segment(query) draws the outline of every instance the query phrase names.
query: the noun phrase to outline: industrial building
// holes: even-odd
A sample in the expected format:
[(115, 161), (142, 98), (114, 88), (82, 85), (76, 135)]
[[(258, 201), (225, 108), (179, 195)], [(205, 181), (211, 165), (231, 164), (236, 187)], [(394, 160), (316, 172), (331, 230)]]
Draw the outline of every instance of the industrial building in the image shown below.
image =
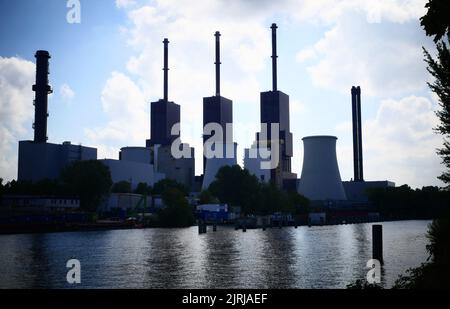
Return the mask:
[[(260, 182), (264, 183), (268, 183), (271, 178), (271, 170), (262, 168), (261, 167), (262, 162), (266, 162), (268, 158), (265, 158), (260, 154), (265, 153), (269, 153), (269, 149), (260, 147), (258, 149), (255, 142), (250, 148), (244, 150), (244, 166), (250, 173), (258, 178)], [(250, 153), (253, 152), (253, 154)]]
[[(220, 38), (221, 34), (218, 30), (215, 33), (215, 83), (216, 87), (214, 96), (203, 98), (203, 129), (210, 123), (219, 124), (222, 130), (222, 138), (218, 138), (221, 144), (233, 143), (233, 135), (232, 131), (233, 115), (232, 101), (220, 95)], [(206, 134), (204, 131), (203, 138), (203, 145), (214, 134), (218, 134), (218, 132), (214, 132), (213, 134)], [(203, 156), (203, 172), (205, 173), (207, 157)], [(227, 131), (227, 124), (229, 129)]]
[(26, 181), (24, 180), (35, 182), (45, 179), (55, 179), (59, 177), (60, 173), (70, 162), (78, 160), (97, 160), (97, 150), (98, 149), (79, 145), (74, 145), (69, 142), (64, 142), (63, 144), (43, 143), (32, 141), (19, 141), (18, 170), (18, 180), (21, 181)]
[(272, 90), (260, 93), (260, 116), (261, 126), (267, 126), (267, 136), (262, 136), (261, 131), (256, 134), (257, 149), (267, 147), (273, 151), (274, 147), (271, 144), (273, 132), (271, 132), (271, 124), (278, 124), (278, 136), (279, 162), (276, 168), (271, 169), (270, 174), (270, 181), (274, 183), (277, 187), (282, 188), (285, 179), (290, 179), (295, 180), (297, 175), (291, 172), (291, 159), (293, 155), (293, 137), (290, 131), (289, 110), (289, 96), (278, 89), (277, 84), (277, 56), (276, 33), (277, 26), (275, 23), (271, 25), (272, 33)]
[(33, 125), (34, 133), (34, 140), (30, 141), (20, 141), (18, 152), (18, 181), (30, 181), (34, 182), (45, 179), (56, 179), (60, 174), (61, 170), (71, 162), (77, 160), (97, 160), (97, 149), (78, 145), (73, 145), (69, 142), (58, 144), (47, 143), (47, 130), (48, 104), (48, 96), (52, 91), (48, 81), (50, 55), (48, 51), (38, 50), (35, 55), (36, 59), (36, 84), (31, 88), (35, 93), (34, 108), (35, 106), (35, 121)]
[(168, 100), (168, 47), (169, 41), (166, 37), (163, 41), (164, 47), (164, 80), (163, 99), (151, 103), (151, 120), (150, 118), (151, 129), (150, 134), (151, 138), (146, 142), (146, 146), (150, 147), (158, 144), (164, 146), (171, 145), (173, 141), (179, 138), (179, 134), (172, 134), (172, 129), (175, 124), (180, 123), (180, 106), (177, 104)]
[(172, 155), (171, 146), (164, 146), (154, 145), (153, 147), (155, 155), (154, 158), (154, 164), (156, 167), (156, 171), (165, 175), (165, 178), (175, 180), (180, 183), (184, 185), (188, 188), (192, 188), (194, 183), (195, 175), (195, 163), (194, 148), (189, 146), (188, 144), (181, 144), (181, 146), (188, 150), (189, 154), (190, 155), (186, 157), (176, 158)]
[(336, 153), (336, 145), (337, 137), (333, 136), (310, 136), (303, 138), (304, 150), (304, 157), (301, 177), (298, 186), (298, 192), (313, 201), (320, 200), (342, 201), (347, 199), (340, 175)]
[[(215, 179), (216, 175), (220, 168), (224, 166), (232, 166), (237, 164), (237, 144), (233, 142), (233, 133), (232, 128), (233, 118), (232, 101), (220, 95), (220, 32), (216, 30), (215, 35), (215, 81), (216, 83), (215, 96), (203, 98), (203, 129), (208, 128), (208, 125), (218, 125), (221, 132), (212, 131), (210, 135), (209, 132), (204, 132), (203, 137), (204, 152), (203, 159), (203, 174), (202, 189), (206, 190)], [(210, 146), (207, 142), (211, 137), (214, 141)]]
[[(363, 173), (363, 147), (361, 109), (361, 88), (353, 86), (351, 90), (354, 179), (342, 183), (336, 153), (337, 137), (322, 135), (303, 137), (304, 153), (302, 171), (300, 179), (292, 171), (291, 161), (293, 154), (293, 137), (290, 131), (289, 96), (278, 89), (277, 80), (277, 63), (276, 24), (272, 24), (272, 90), (260, 93), (260, 118), (261, 130), (257, 132), (252, 146), (244, 151), (244, 167), (264, 183), (273, 183), (279, 188), (296, 190), (312, 201), (324, 205), (367, 205), (368, 201), (367, 191), (372, 188), (385, 188), (395, 186), (391, 181), (365, 181)], [(233, 101), (222, 96), (220, 90), (220, 31), (215, 31), (215, 95), (203, 98), (203, 127), (213, 124), (220, 126), (222, 136), (214, 140), (215, 149), (210, 149), (204, 144), (219, 132), (204, 132), (202, 138), (204, 143), (203, 174), (199, 181), (195, 182), (195, 163), (194, 148), (182, 142), (179, 128), (181, 112), (180, 105), (168, 100), (168, 38), (164, 39), (164, 77), (163, 99), (151, 102), (150, 129), (150, 139), (146, 140), (145, 147), (122, 147), (119, 154), (119, 160), (108, 159), (98, 160), (109, 168), (113, 182), (128, 181), (134, 189), (141, 182), (151, 186), (165, 178), (172, 179), (190, 188), (207, 189), (214, 180), (220, 167), (237, 165), (237, 144), (233, 142)], [(60, 145), (47, 142), (48, 94), (52, 91), (48, 81), (48, 71), (50, 55), (47, 51), (36, 51), (36, 83), (32, 88), (35, 93), (34, 107), (35, 105), (34, 141), (19, 141), (18, 180), (38, 181), (47, 178), (54, 179), (58, 177), (62, 169), (71, 162), (77, 160), (97, 160), (97, 149), (65, 142)], [(263, 162), (268, 163), (274, 155), (279, 157), (278, 164), (275, 168), (263, 168)], [(211, 151), (221, 150), (221, 157), (210, 157)], [(184, 154), (180, 157), (173, 153), (174, 146)], [(278, 148), (278, 153), (273, 153)]]
[(351, 181), (342, 182), (341, 179), (336, 154), (336, 144), (337, 138), (333, 136), (312, 136), (303, 138), (304, 146), (304, 157), (301, 177), (297, 187), (298, 192), (314, 202), (321, 201), (321, 205), (338, 205), (340, 206), (365, 205), (369, 202), (368, 197), (368, 190), (372, 188), (381, 188), (394, 187), (395, 183), (386, 180), (382, 181), (365, 181), (363, 175), (362, 127), (361, 112), (361, 87), (352, 86), (351, 91), (352, 113), (353, 155), (354, 177)]
[(187, 150), (188, 156), (180, 158), (175, 157), (172, 153), (171, 148), (173, 142), (180, 138), (180, 132), (172, 132), (173, 127), (180, 124), (180, 105), (168, 100), (168, 47), (169, 41), (166, 37), (163, 41), (164, 49), (164, 69), (163, 98), (155, 102), (151, 102), (151, 125), (150, 138), (146, 142), (146, 146), (152, 151), (153, 155), (151, 161), (156, 168), (155, 172), (164, 174), (166, 178), (172, 179), (190, 188), (193, 186), (195, 177), (195, 160), (194, 149), (187, 144), (180, 142), (180, 146)]
[[(215, 179), (217, 174), (221, 167), (237, 165), (237, 158), (236, 160), (237, 152), (237, 144), (231, 144), (232, 149), (232, 156), (214, 157), (206, 159), (206, 167), (203, 179), (202, 186), (202, 190), (208, 189), (210, 185)], [(226, 147), (230, 145), (218, 143), (217, 142), (216, 147), (222, 148), (223, 153), (226, 154)]]
[(375, 181), (365, 181), (363, 171), (362, 131), (361, 108), (361, 90), (360, 86), (352, 86), (351, 91), (352, 113), (352, 124), (353, 146), (353, 155), (354, 177), (352, 180), (343, 182), (343, 184), (348, 200), (354, 202), (363, 204), (368, 202), (368, 190), (375, 188), (382, 188), (395, 187), (395, 183), (387, 180)]

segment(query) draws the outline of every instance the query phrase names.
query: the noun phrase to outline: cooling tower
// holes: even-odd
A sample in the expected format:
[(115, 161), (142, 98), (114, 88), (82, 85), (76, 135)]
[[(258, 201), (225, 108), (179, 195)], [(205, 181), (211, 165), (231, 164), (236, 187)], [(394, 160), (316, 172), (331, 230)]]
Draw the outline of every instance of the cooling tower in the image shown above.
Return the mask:
[(337, 137), (333, 136), (310, 136), (303, 138), (304, 148), (304, 157), (301, 178), (298, 187), (298, 192), (311, 200), (347, 200), (339, 171), (336, 153), (336, 143)]
[(202, 186), (202, 190), (208, 189), (209, 185), (214, 181), (217, 173), (221, 167), (226, 166), (230, 166), (237, 165), (237, 161), (236, 157), (237, 153), (237, 142), (229, 146), (233, 148), (232, 149), (233, 155), (228, 157), (226, 155), (226, 144), (217, 143), (217, 147), (224, 147), (223, 155), (224, 154), (223, 158), (206, 158), (206, 166)]

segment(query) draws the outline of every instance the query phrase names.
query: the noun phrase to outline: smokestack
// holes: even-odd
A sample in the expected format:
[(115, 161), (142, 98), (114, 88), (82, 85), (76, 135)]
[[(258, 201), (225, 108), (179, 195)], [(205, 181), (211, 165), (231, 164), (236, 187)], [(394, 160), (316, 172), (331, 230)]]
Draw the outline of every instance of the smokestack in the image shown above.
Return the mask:
[(220, 37), (221, 35), (219, 31), (216, 31), (215, 34), (215, 44), (216, 42), (215, 49), (215, 54), (216, 58), (215, 62), (216, 74), (216, 96), (220, 96), (220, 63), (221, 65), (220, 58)]
[(353, 149), (354, 171), (354, 181), (363, 181), (363, 170), (362, 147), (362, 135), (361, 112), (361, 103), (360, 98), (361, 90), (359, 86), (358, 87), (352, 86), (351, 90), (352, 100), (352, 120), (353, 142)]
[(358, 120), (358, 156), (359, 160), (358, 164), (359, 168), (359, 180), (362, 181), (364, 180), (363, 175), (363, 162), (362, 141), (362, 130), (361, 109), (361, 89), (359, 85), (356, 89), (357, 91), (357, 106), (358, 116), (357, 114)]
[(48, 51), (38, 50), (35, 55), (36, 59), (36, 84), (32, 86), (32, 89), (35, 93), (35, 98), (34, 102), (35, 108), (35, 121), (33, 125), (34, 131), (34, 141), (40, 143), (45, 143), (47, 140), (47, 128), (48, 106), (48, 94), (52, 93), (52, 89), (48, 83), (49, 65), (49, 61), (50, 55)]
[(272, 31), (272, 63), (273, 91), (277, 91), (277, 60), (276, 33), (277, 26), (274, 22), (271, 27)]
[(168, 45), (169, 41), (166, 37), (163, 42), (164, 46), (164, 69), (163, 67), (164, 75), (164, 101), (168, 102), (168, 59)]

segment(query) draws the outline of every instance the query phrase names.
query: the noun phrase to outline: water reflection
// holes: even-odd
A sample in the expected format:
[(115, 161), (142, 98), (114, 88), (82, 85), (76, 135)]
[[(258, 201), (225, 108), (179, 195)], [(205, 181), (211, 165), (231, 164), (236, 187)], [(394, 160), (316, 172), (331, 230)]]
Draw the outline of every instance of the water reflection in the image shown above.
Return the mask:
[[(155, 229), (25, 235), (0, 235), (0, 288), (73, 288), (66, 281), (66, 261), (73, 258), (80, 259), (82, 270), (82, 282), (79, 288), (289, 288), (343, 288), (358, 278), (364, 278), (367, 272), (366, 263), (371, 257), (371, 224), (357, 224), (336, 226), (287, 228), (277, 229), (236, 231), (232, 228), (218, 227), (218, 231), (199, 235), (196, 227), (181, 229)], [(427, 241), (425, 235), (428, 222), (424, 221), (384, 222), (384, 252), (385, 264), (382, 271), (383, 284), (391, 286), (398, 275), (408, 268), (417, 266), (427, 258), (425, 247)]]

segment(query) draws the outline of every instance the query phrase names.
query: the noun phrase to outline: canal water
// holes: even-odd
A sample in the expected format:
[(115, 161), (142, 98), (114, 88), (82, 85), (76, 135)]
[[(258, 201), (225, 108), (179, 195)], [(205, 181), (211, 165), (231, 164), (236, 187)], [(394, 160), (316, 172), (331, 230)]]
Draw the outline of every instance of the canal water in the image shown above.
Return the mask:
[[(286, 227), (279, 229), (236, 231), (232, 228), (219, 226), (216, 233), (208, 226), (208, 233), (199, 235), (197, 227), (178, 229), (146, 229), (14, 235), (0, 235), (0, 288), (215, 288), (342, 288), (359, 278), (365, 278), (367, 272), (366, 263), (371, 257), (371, 224), (350, 224), (344, 225), (313, 227)], [(426, 233), (429, 221), (399, 221), (395, 222), (383, 222), (384, 252), (385, 263), (382, 269), (382, 282), (385, 287), (390, 287), (398, 276), (411, 267), (417, 267), (428, 258), (425, 247), (427, 243)], [(79, 259), (81, 266), (81, 283), (75, 286), (67, 283), (66, 276), (68, 269), (65, 263), (71, 259)]]

